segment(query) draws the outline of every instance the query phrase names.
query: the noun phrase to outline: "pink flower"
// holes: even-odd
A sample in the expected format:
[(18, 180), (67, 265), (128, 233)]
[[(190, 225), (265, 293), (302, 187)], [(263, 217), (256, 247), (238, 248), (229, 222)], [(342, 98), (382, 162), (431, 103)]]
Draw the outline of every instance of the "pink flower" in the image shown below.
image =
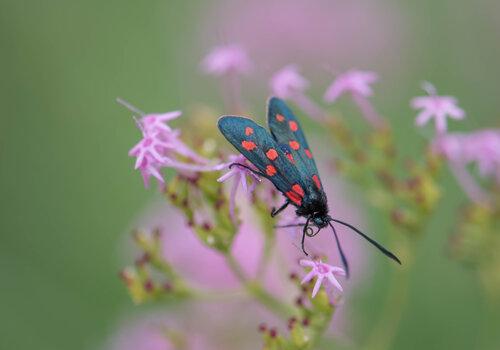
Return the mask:
[[(161, 173), (161, 169), (165, 167), (170, 167), (178, 170), (191, 171), (207, 171), (214, 170), (214, 166), (207, 166), (208, 160), (200, 156), (193, 151), (179, 139), (180, 131), (172, 129), (164, 122), (177, 118), (182, 114), (179, 110), (162, 114), (152, 114), (144, 116), (137, 121), (137, 125), (141, 130), (143, 137), (129, 152), (129, 156), (136, 157), (135, 168), (140, 171), (146, 188), (150, 186), (150, 178), (155, 177), (158, 181), (160, 186), (164, 186), (164, 179)], [(186, 157), (198, 163), (186, 163), (177, 161), (178, 156)]]
[(465, 147), (465, 157), (470, 161), (476, 162), (480, 173), (483, 177), (491, 176), (495, 176), (497, 180), (500, 184), (500, 130), (487, 129), (478, 131), (469, 135)]
[(342, 292), (343, 291), (342, 287), (338, 281), (335, 277), (335, 275), (340, 276), (345, 276), (346, 274), (342, 268), (333, 266), (322, 262), (321, 260), (317, 261), (310, 260), (304, 259), (300, 259), (300, 265), (306, 267), (310, 267), (312, 268), (309, 272), (303, 279), (300, 284), (303, 284), (308, 282), (315, 277), (317, 277), (312, 293), (312, 297), (314, 298), (318, 292), (321, 285), (325, 277), (334, 286)]
[(456, 162), (461, 162), (465, 161), (465, 146), (469, 137), (465, 134), (454, 133), (452, 134), (444, 134), (439, 137), (434, 141), (432, 145), (432, 149), (435, 153), (440, 154), (447, 158), (448, 160)]
[(173, 130), (166, 124), (166, 122), (177, 118), (182, 115), (182, 111), (174, 111), (161, 114), (151, 114), (143, 116), (140, 120), (141, 125), (144, 131), (149, 134), (156, 133), (156, 132), (161, 133), (169, 133)]
[[(230, 168), (231, 164), (237, 163), (251, 167), (251, 166), (243, 155), (229, 155), (229, 162), (220, 164), (217, 168), (220, 169), (229, 168), (229, 171), (221, 177), (216, 180), (219, 182), (224, 182), (230, 178), (234, 178), (230, 193), (230, 214), (232, 219), (235, 220), (235, 212), (234, 214), (236, 195), (240, 184), (244, 191), (250, 194), (255, 188), (257, 181), (260, 181), (260, 178), (253, 172), (246, 168), (239, 166), (235, 165)], [(249, 188), (247, 182), (247, 176), (252, 180)]]
[(327, 102), (332, 103), (336, 101), (342, 94), (347, 93), (360, 96), (367, 97), (371, 96), (373, 93), (372, 89), (370, 85), (374, 83), (378, 80), (378, 75), (374, 72), (370, 71), (350, 70), (338, 76), (328, 88), (324, 95), (324, 100)]
[(436, 95), (436, 91), (433, 85), (429, 83), (424, 83), (423, 88), (428, 94), (428, 96), (424, 96), (416, 97), (411, 100), (411, 106), (415, 109), (421, 109), (422, 111), (418, 115), (415, 122), (417, 126), (422, 126), (427, 123), (430, 119), (435, 118), (435, 123), (436, 131), (441, 134), (447, 131), (447, 117), (457, 120), (461, 120), (465, 117), (465, 113), (457, 104), (457, 99), (452, 96), (440, 96)]
[(309, 82), (300, 74), (297, 65), (288, 65), (278, 71), (274, 73), (270, 81), (270, 86), (272, 93), (278, 97), (285, 99), (289, 99), (298, 93), (300, 94), (309, 87)]
[(224, 46), (217, 46), (204, 58), (201, 64), (202, 69), (205, 73), (218, 76), (230, 73), (248, 73), (252, 66), (251, 62), (245, 50), (240, 45), (226, 45)]
[(467, 167), (468, 163), (476, 163), (479, 169), (480, 175), (484, 177), (495, 177), (497, 182), (500, 183), (500, 130), (482, 130), (470, 134), (456, 133), (439, 135), (434, 141), (432, 145), (433, 151), (444, 156), (448, 159), (450, 168), (457, 181), (469, 198), (471, 200), (479, 204), (489, 204), (491, 201), (490, 195), (482, 188), (475, 178), (469, 171)]

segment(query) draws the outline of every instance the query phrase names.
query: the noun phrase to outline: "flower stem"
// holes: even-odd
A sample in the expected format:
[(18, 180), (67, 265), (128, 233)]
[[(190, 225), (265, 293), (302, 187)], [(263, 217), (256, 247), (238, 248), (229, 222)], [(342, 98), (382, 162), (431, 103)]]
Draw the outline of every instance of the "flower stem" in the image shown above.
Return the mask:
[(318, 122), (322, 122), (326, 121), (326, 116), (327, 114), (322, 108), (306, 95), (301, 92), (298, 92), (292, 96), (292, 100), (307, 114)]
[(455, 162), (449, 162), (449, 167), (457, 181), (463, 190), (470, 200), (479, 205), (486, 206), (490, 204), (490, 199), (488, 195), (475, 181), (471, 174), (467, 170), (463, 164), (459, 164)]
[(370, 101), (365, 97), (358, 94), (352, 94), (352, 98), (354, 102), (358, 107), (361, 111), (364, 117), (370, 124), (374, 129), (383, 129), (386, 127), (386, 123), (384, 119), (379, 115)]
[(295, 313), (295, 309), (291, 306), (280, 301), (271, 294), (257, 281), (248, 280), (247, 276), (240, 265), (232, 255), (228, 253), (225, 255), (228, 265), (236, 276), (244, 286), (248, 294), (255, 298), (259, 302), (281, 318), (286, 319)]
[(394, 271), (389, 289), (387, 293), (387, 297), (380, 317), (373, 328), (363, 349), (378, 350), (389, 349), (397, 333), (402, 316), (408, 299), (409, 279), (411, 268), (413, 264), (413, 255), (406, 239), (399, 250), (403, 252), (405, 268), (401, 271)]
[(228, 265), (240, 282), (245, 283), (246, 283), (248, 278), (247, 278), (246, 274), (243, 269), (233, 256), (229, 253), (225, 255), (226, 261)]

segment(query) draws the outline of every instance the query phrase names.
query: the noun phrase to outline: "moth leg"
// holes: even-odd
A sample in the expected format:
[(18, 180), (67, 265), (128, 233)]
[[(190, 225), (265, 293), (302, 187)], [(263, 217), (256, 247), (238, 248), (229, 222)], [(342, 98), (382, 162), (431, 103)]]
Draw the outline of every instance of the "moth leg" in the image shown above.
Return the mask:
[(309, 225), (310, 218), (307, 218), (306, 223), (303, 229), (303, 231), (301, 243), (302, 250), (306, 256), (310, 255), (306, 252), (305, 247), (305, 238), (307, 233), (308, 227), (309, 229), (308, 223)]
[(267, 178), (267, 176), (263, 173), (259, 171), (257, 171), (243, 164), (237, 163), (233, 163), (229, 165), (229, 168), (230, 170), (233, 166), (237, 166), (242, 167), (246, 169), (259, 176), (261, 176)]
[(271, 213), (271, 217), (275, 217), (277, 215), (287, 207), (287, 206), (291, 203), (287, 200), (282, 206), (277, 209), (273, 207)]

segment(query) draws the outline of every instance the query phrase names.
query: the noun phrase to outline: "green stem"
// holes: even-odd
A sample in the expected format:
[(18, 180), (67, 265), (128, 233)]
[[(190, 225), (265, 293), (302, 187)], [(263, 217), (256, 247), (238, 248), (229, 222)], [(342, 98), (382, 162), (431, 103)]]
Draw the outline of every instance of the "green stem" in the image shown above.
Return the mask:
[(272, 254), (271, 254), (273, 250), (275, 241), (274, 236), (269, 235), (265, 235), (264, 247), (263, 251), (261, 255), (257, 269), (257, 275), (256, 273), (257, 278), (263, 279), (265, 277), (265, 273)]
[(404, 268), (401, 272), (396, 270), (393, 274), (390, 286), (387, 293), (387, 297), (379, 319), (375, 325), (367, 339), (364, 349), (377, 350), (382, 350), (389, 349), (397, 333), (404, 310), (408, 299), (409, 279), (411, 268), (413, 264), (413, 256), (412, 252), (409, 248), (406, 239), (403, 246), (398, 250), (404, 252)]
[(248, 280), (245, 273), (239, 264), (230, 253), (225, 255), (228, 264), (232, 271), (244, 286), (248, 294), (253, 297), (263, 305), (280, 317), (286, 319), (295, 313), (295, 309), (291, 306), (280, 301), (267, 291), (259, 282)]

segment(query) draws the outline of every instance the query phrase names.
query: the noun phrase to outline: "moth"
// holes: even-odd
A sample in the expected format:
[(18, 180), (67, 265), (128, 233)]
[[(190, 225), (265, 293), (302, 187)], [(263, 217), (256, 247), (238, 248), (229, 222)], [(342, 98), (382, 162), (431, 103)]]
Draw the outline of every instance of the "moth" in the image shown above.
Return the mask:
[(323, 228), (330, 226), (334, 235), (339, 254), (347, 274), (349, 270), (348, 263), (335, 228), (332, 222), (348, 227), (368, 241), (388, 257), (401, 264), (400, 260), (392, 253), (377, 242), (350, 224), (330, 216), (326, 196), (313, 155), (298, 120), (284, 101), (276, 97), (271, 97), (268, 103), (268, 121), (269, 131), (248, 118), (237, 116), (222, 116), (218, 122), (218, 128), (224, 136), (256, 169), (251, 168), (244, 164), (234, 163), (229, 167), (237, 166), (245, 168), (260, 176), (269, 180), (285, 197), (285, 202), (278, 209), (273, 208), (270, 215), (274, 217), (290, 205), (296, 208), (296, 215), (305, 219), (304, 223), (293, 225), (277, 226), (282, 227), (298, 226), (303, 227), (301, 245), (303, 253), (308, 255), (304, 247), (305, 237), (314, 237)]

